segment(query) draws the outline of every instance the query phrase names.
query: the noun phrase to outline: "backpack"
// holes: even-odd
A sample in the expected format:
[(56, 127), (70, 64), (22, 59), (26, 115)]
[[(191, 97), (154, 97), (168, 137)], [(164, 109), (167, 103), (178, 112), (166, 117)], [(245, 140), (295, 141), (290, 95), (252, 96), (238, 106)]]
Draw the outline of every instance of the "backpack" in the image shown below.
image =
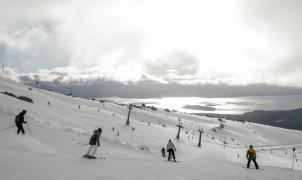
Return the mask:
[(18, 114), (15, 118), (15, 122), (16, 124), (20, 123), (20, 114)]
[(249, 159), (255, 159), (256, 157), (256, 151), (253, 149), (249, 149), (248, 151)]

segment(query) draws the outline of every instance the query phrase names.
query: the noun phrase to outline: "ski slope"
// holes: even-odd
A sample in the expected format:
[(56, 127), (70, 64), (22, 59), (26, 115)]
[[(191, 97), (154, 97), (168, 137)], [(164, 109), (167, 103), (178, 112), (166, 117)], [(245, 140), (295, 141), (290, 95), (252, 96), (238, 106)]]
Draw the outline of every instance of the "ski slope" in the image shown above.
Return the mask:
[[(214, 118), (195, 116), (178, 112), (166, 112), (162, 110), (141, 109), (133, 108), (130, 118), (130, 126), (125, 125), (128, 111), (127, 107), (108, 102), (102, 103), (96, 101), (73, 97), (35, 88), (30, 89), (26, 86), (0, 77), (0, 92), (7, 91), (19, 96), (25, 96), (33, 99), (34, 103), (29, 103), (0, 93), (0, 174), (1, 180), (15, 180), (19, 179), (28, 180), (57, 180), (62, 179), (66, 180), (120, 179), (142, 180), (149, 179), (177, 180), (190, 179), (236, 180), (251, 179), (281, 180), (285, 179), (297, 180), (302, 178), (302, 132), (251, 123), (244, 123), (226, 120), (223, 129), (218, 128), (221, 122)], [(102, 127), (101, 145), (97, 152), (96, 157), (106, 157), (106, 159), (88, 160), (80, 157), (87, 151), (88, 146), (78, 146), (82, 143), (87, 143), (94, 129)], [(14, 125), (14, 117), (23, 109), (27, 110), (26, 119), (33, 135), (30, 135), (25, 125), (26, 135), (16, 135), (16, 127), (2, 131), (1, 130)], [(245, 152), (250, 143), (257, 147), (257, 160), (261, 170), (241, 168), (246, 166)], [(173, 141), (177, 148), (176, 156), (178, 163), (171, 163), (161, 158), (160, 149), (166, 146), (169, 139)], [(179, 117), (184, 127), (181, 131), (180, 140), (176, 140), (177, 126)], [(198, 140), (198, 128), (203, 128), (201, 148), (197, 148)], [(293, 145), (297, 147), (294, 167), (295, 171), (291, 171), (293, 159), (292, 149)], [(112, 127), (116, 128), (114, 133)]]

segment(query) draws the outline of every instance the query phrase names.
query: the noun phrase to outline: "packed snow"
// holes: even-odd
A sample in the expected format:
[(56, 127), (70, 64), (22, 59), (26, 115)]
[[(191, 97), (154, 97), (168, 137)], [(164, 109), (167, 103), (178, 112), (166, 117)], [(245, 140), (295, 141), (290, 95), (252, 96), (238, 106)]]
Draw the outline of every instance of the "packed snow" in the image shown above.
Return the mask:
[[(0, 177), (4, 180), (13, 180), (17, 179), (30, 180), (48, 180), (70, 179), (74, 180), (117, 179), (143, 180), (148, 179), (178, 180), (191, 179), (231, 180), (256, 179), (274, 180), (279, 179), (300, 180), (302, 176), (302, 132), (251, 123), (217, 119), (209, 117), (201, 117), (179, 112), (167, 112), (161, 109), (153, 110), (146, 108), (133, 108), (130, 114), (130, 126), (125, 125), (128, 113), (128, 107), (110, 102), (101, 103), (100, 101), (68, 96), (44, 90), (34, 88), (0, 77), (0, 92), (9, 92), (19, 96), (25, 96), (31, 98), (35, 103), (29, 103), (7, 95), (0, 93)], [(106, 159), (91, 160), (82, 158), (88, 148), (87, 143), (94, 130), (99, 127), (103, 129), (101, 137), (101, 145), (96, 154), (97, 157), (105, 157)], [(24, 109), (28, 110), (25, 119), (31, 131), (25, 126), (26, 135), (16, 135), (16, 127), (4, 129), (14, 125), (15, 116)], [(245, 169), (247, 161), (245, 157), (247, 148), (251, 143), (256, 147), (258, 164), (260, 165), (260, 170), (252, 169), (255, 165), (251, 163), (251, 169)], [(176, 163), (168, 161), (161, 157), (161, 147), (165, 147), (170, 138), (176, 146)], [(179, 119), (184, 127), (181, 131), (179, 141), (175, 138), (177, 134)], [(201, 148), (197, 147), (199, 135), (198, 128), (202, 128), (204, 132), (201, 139)], [(295, 155), (291, 149), (296, 146)], [(294, 171), (291, 170), (294, 161)], [(224, 127), (220, 128), (222, 122)]]

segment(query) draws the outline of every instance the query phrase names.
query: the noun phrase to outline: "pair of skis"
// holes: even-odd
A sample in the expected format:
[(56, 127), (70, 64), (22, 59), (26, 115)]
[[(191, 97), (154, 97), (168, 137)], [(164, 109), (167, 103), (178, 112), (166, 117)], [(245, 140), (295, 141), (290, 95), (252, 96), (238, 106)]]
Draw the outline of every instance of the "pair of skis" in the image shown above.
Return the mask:
[(84, 157), (82, 158), (89, 159), (93, 159), (91, 160), (96, 159), (101, 159), (105, 160), (107, 158), (105, 157), (96, 157), (94, 158)]
[(248, 168), (243, 166), (242, 168), (248, 169), (259, 170), (265, 170), (261, 168), (256, 169), (258, 168)]
[[(12, 126), (2, 129), (0, 132), (1, 133), (16, 126), (17, 125), (12, 125)], [(28, 125), (27, 126), (27, 122), (26, 125), (25, 123), (26, 127), (28, 130), (31, 136), (32, 136), (31, 130), (30, 129)]]

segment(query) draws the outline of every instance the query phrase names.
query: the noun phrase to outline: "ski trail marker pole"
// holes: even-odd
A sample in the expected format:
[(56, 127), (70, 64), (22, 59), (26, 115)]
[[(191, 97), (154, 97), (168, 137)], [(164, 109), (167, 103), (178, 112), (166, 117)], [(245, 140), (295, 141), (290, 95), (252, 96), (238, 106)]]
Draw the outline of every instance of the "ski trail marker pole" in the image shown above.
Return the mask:
[(292, 167), (292, 171), (294, 171), (294, 163), (296, 155), (295, 152), (296, 148), (294, 146), (292, 150), (293, 152), (293, 156)]
[(27, 124), (26, 122), (26, 126), (31, 136), (32, 136), (31, 130), (30, 129), (28, 125)]

